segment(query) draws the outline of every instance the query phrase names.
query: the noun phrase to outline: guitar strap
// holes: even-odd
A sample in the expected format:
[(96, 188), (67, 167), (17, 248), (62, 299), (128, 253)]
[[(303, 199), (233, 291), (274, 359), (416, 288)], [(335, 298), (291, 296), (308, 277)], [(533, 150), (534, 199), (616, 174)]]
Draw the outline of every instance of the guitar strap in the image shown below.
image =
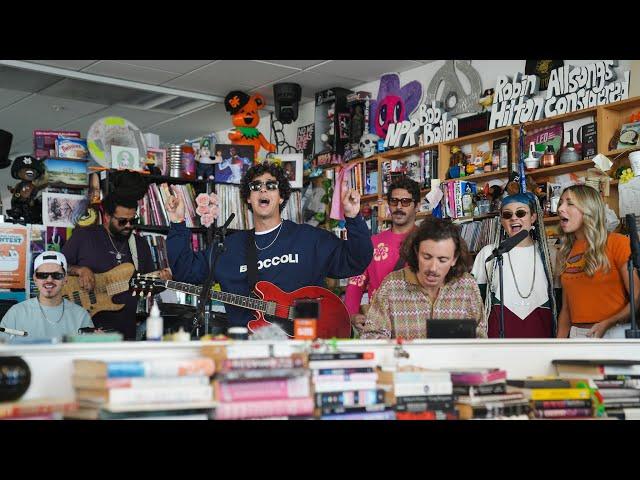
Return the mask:
[(405, 261), (402, 257), (403, 256), (400, 256), (393, 269), (394, 272), (403, 268), (406, 262)]
[(252, 293), (257, 282), (257, 275), (258, 271), (257, 264), (257, 250), (255, 242), (255, 229), (248, 230), (247, 241), (247, 254), (246, 258), (247, 264), (248, 284), (250, 293), (251, 291)]
[(138, 255), (135, 234), (132, 233), (129, 237), (128, 242), (131, 254), (132, 260), (136, 270), (137, 271), (139, 270), (138, 265)]

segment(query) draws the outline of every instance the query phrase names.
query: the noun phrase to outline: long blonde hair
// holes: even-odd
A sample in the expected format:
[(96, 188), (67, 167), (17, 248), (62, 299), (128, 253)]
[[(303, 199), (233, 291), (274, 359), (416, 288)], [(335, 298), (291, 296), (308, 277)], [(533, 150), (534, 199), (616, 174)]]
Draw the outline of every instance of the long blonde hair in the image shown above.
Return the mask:
[[(604, 203), (598, 191), (591, 187), (584, 185), (573, 185), (566, 188), (563, 192), (571, 191), (576, 206), (583, 214), (583, 221), (582, 228), (588, 245), (583, 257), (585, 262), (584, 270), (588, 276), (593, 276), (601, 267), (604, 273), (610, 270), (610, 264), (605, 251), (608, 235), (606, 227)], [(568, 257), (576, 240), (575, 233), (568, 233), (560, 232), (562, 244), (560, 251), (561, 273), (565, 270)]]

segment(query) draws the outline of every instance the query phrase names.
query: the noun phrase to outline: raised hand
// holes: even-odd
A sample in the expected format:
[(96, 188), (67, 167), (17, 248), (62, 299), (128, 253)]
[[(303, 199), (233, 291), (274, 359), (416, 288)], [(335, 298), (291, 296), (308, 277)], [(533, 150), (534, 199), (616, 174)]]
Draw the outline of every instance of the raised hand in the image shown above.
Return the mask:
[(179, 195), (171, 195), (168, 200), (165, 206), (169, 216), (170, 221), (173, 223), (179, 223), (184, 221), (185, 215), (185, 208), (184, 203)]
[(341, 197), (342, 205), (345, 217), (352, 218), (356, 217), (360, 210), (360, 194), (356, 190), (349, 188), (348, 184), (348, 180), (345, 179), (342, 184)]

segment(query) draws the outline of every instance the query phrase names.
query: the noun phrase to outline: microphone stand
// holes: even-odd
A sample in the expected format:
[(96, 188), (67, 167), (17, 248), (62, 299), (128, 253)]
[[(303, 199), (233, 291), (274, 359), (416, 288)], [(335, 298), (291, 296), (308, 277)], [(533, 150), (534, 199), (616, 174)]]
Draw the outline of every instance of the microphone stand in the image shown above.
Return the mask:
[[(626, 338), (640, 338), (640, 331), (637, 327), (636, 320), (636, 311), (634, 294), (634, 278), (633, 271), (634, 273), (633, 251), (627, 263), (629, 279), (630, 308), (631, 310), (631, 328), (626, 330), (625, 333)], [(637, 235), (637, 232), (631, 231), (629, 235)]]
[[(209, 239), (213, 229), (213, 241), (210, 248), (209, 262), (210, 268), (209, 274), (202, 288), (199, 298), (199, 302), (197, 311), (193, 321), (192, 336), (195, 331), (195, 335), (198, 339), (200, 336), (199, 331), (201, 326), (204, 326), (204, 334), (207, 334), (209, 329), (209, 317), (212, 311), (209, 311), (209, 315), (205, 315), (205, 310), (206, 306), (209, 301), (212, 287), (215, 283), (215, 268), (220, 255), (225, 251), (224, 241), (225, 242), (228, 227), (235, 217), (235, 213), (231, 213), (222, 227), (217, 227), (217, 220), (215, 220), (210, 230), (207, 233)], [(216, 253), (213, 263), (211, 265), (211, 258), (214, 248)]]
[(504, 316), (504, 295), (503, 272), (503, 253), (498, 249), (500, 248), (495, 248), (492, 253), (495, 257), (498, 265), (499, 277), (500, 306), (500, 313), (499, 334), (501, 339), (505, 339)]

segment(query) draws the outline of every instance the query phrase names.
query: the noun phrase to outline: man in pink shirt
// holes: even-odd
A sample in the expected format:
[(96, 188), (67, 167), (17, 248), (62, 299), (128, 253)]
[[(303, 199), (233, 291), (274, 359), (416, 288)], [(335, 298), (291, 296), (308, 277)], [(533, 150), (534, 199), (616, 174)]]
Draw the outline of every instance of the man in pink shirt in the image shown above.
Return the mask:
[(407, 177), (403, 177), (391, 185), (386, 196), (391, 212), (392, 228), (373, 236), (371, 239), (374, 249), (373, 259), (363, 274), (350, 278), (346, 291), (345, 304), (350, 314), (352, 324), (359, 333), (364, 326), (365, 316), (360, 311), (360, 304), (364, 292), (368, 291), (369, 303), (385, 277), (391, 272), (404, 267), (405, 262), (400, 260), (400, 248), (402, 243), (415, 226), (415, 220), (420, 200), (420, 189), (418, 183)]

